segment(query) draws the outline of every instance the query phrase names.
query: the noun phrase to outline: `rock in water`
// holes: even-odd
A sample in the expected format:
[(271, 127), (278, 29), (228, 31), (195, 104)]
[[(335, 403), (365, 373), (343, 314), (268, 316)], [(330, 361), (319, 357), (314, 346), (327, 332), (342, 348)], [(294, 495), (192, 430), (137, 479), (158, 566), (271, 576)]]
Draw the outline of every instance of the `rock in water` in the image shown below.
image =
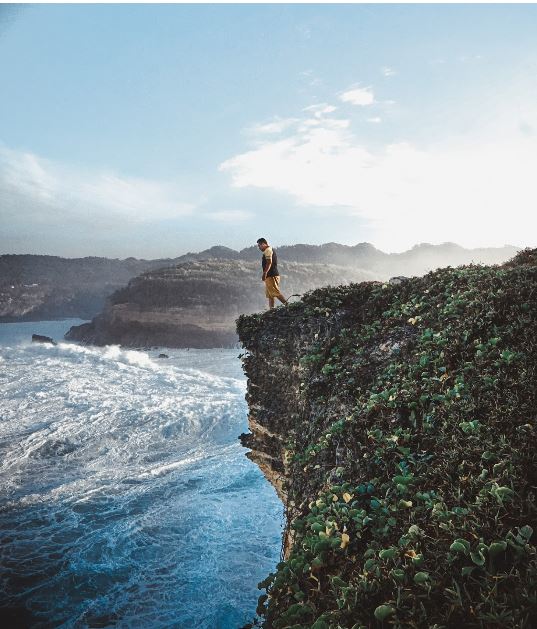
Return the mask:
[(169, 356), (168, 355), (164, 353), (160, 353), (158, 356), (158, 358), (169, 358)]
[(53, 345), (57, 345), (57, 343), (51, 338), (47, 336), (36, 334), (32, 334), (32, 342), (45, 343), (49, 343)]

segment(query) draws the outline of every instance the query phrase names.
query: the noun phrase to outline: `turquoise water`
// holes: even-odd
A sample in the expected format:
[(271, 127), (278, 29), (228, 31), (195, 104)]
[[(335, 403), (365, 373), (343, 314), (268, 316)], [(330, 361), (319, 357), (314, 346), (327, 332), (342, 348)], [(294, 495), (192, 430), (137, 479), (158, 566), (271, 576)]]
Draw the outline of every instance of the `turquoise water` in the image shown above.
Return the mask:
[[(85, 347), (62, 341), (63, 333), (79, 320), (0, 324), (0, 618), (6, 626), (51, 627), (164, 627), (220, 629), (237, 628), (253, 618), (259, 592), (256, 586), (277, 564), (281, 542), (282, 508), (273, 490), (239, 444), (236, 437), (247, 429), (247, 408), (244, 400), (245, 382), (235, 350), (176, 350), (132, 351), (113, 346), (102, 348)], [(30, 343), (32, 332), (47, 335), (61, 342), (56, 346)], [(159, 352), (168, 353), (169, 359), (157, 359)]]

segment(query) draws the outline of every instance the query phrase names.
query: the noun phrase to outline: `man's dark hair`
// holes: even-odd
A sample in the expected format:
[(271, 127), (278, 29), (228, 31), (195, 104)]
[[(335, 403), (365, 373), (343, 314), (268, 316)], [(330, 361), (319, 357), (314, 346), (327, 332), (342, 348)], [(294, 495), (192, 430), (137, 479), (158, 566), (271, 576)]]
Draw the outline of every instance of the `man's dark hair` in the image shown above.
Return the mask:
[(257, 240), (257, 244), (268, 244), (267, 240), (264, 238), (260, 238)]

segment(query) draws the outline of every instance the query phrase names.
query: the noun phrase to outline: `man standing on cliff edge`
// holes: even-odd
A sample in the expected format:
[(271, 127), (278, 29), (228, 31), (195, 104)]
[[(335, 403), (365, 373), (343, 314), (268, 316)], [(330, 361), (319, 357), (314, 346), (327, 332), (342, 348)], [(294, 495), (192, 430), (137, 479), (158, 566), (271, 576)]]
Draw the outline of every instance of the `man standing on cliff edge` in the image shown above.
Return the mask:
[(269, 244), (265, 238), (258, 238), (257, 243), (258, 247), (262, 253), (262, 280), (265, 284), (265, 293), (268, 300), (270, 309), (274, 308), (274, 299), (276, 298), (285, 305), (288, 302), (280, 291), (279, 286), (280, 278), (277, 263), (277, 254)]

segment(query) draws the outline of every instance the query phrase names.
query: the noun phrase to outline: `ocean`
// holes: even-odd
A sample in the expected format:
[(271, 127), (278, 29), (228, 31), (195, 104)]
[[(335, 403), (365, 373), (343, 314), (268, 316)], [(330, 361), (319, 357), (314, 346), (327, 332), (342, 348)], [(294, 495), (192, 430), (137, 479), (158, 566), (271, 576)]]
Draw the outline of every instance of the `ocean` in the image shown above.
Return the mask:
[[(126, 350), (116, 346), (88, 347), (62, 341), (63, 335), (77, 320), (0, 324), (0, 618), (4, 627), (69, 628), (102, 627), (217, 629), (236, 629), (254, 618), (260, 582), (279, 562), (284, 508), (256, 465), (249, 461), (237, 438), (247, 430), (247, 407), (244, 399), (245, 385), (237, 350), (191, 350), (159, 348), (147, 351)], [(31, 333), (45, 334), (59, 342), (57, 346), (31, 343)], [(162, 351), (169, 355), (168, 359), (157, 358)]]

